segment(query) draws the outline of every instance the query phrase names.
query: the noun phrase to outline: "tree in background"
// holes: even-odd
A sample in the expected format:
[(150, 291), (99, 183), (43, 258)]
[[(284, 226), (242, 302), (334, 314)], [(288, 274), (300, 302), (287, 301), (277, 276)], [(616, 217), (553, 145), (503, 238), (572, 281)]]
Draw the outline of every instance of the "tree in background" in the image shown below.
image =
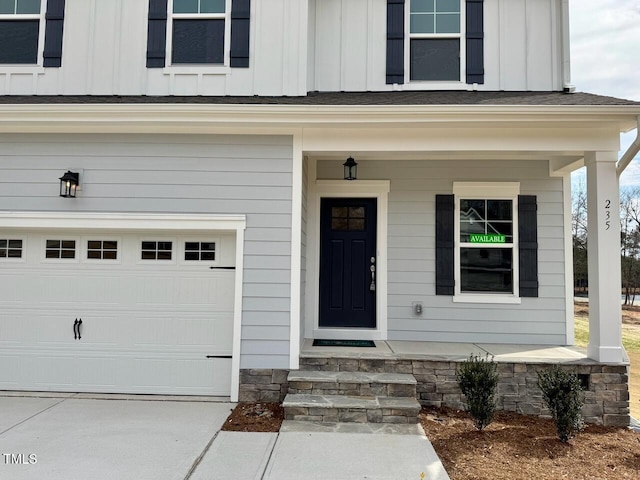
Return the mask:
[[(621, 260), (622, 286), (625, 296), (625, 305), (634, 303), (636, 293), (640, 287), (640, 187), (622, 188), (620, 196), (621, 234)], [(587, 213), (587, 196), (584, 181), (575, 185), (572, 194), (572, 225), (574, 268), (574, 293), (583, 295), (588, 289), (588, 236)]]
[(587, 203), (586, 188), (583, 180), (572, 190), (572, 221), (574, 276), (574, 290), (575, 294), (587, 292), (588, 280), (587, 247)]
[(640, 189), (637, 187), (622, 190), (620, 196), (621, 220), (621, 238), (622, 284), (625, 296), (624, 305), (633, 304), (636, 292), (640, 284)]

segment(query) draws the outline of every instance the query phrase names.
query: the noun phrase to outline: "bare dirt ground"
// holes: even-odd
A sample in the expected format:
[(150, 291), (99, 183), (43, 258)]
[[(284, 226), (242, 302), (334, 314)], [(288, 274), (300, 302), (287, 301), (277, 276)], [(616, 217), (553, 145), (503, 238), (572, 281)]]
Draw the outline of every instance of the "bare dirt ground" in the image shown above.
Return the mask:
[(420, 415), (420, 422), (439, 456), (452, 480), (478, 480), (482, 479), (503, 480), (523, 479), (550, 480), (562, 479), (583, 480), (640, 479), (640, 435), (630, 430), (589, 425), (582, 433), (566, 444), (558, 441), (553, 421), (507, 412), (498, 412), (494, 421), (482, 432), (476, 431), (470, 418), (466, 413), (448, 409), (432, 409), (424, 408)]

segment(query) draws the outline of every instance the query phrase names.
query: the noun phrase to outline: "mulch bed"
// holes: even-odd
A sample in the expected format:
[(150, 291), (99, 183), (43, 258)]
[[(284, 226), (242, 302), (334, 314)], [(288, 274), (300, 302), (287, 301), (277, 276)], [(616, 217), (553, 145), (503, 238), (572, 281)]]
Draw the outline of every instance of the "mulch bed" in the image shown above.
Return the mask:
[(436, 450), (452, 480), (470, 480), (485, 479), (502, 480), (524, 479), (547, 480), (565, 479), (578, 480), (640, 479), (640, 434), (626, 429), (588, 425), (583, 432), (566, 444), (558, 440), (553, 421), (509, 412), (498, 412), (493, 422), (482, 432), (477, 431), (467, 413), (450, 409), (423, 408), (419, 417), (427, 436)]
[(226, 431), (253, 432), (278, 432), (284, 419), (284, 410), (281, 404), (277, 403), (240, 403), (233, 409), (230, 415), (227, 419), (221, 430)]

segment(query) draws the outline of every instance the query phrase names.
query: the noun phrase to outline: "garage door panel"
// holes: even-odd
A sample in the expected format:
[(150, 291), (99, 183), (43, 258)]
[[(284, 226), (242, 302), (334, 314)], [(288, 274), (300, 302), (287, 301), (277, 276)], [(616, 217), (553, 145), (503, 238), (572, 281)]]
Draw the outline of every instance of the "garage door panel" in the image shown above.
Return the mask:
[(212, 314), (208, 318), (168, 317), (137, 317), (135, 329), (130, 330), (130, 335), (129, 339), (133, 345), (142, 348), (156, 347), (160, 345), (167, 347), (177, 347), (178, 351), (183, 347), (200, 347), (202, 351), (207, 352), (230, 354), (231, 350), (233, 314), (230, 312), (226, 314)]
[[(211, 263), (182, 261), (179, 254), (183, 238), (172, 234), (144, 234), (145, 239), (172, 237), (175, 248), (172, 261), (165, 263), (140, 261), (140, 235), (120, 232), (94, 234), (46, 233), (29, 232), (22, 263), (0, 263), (0, 370), (0, 389), (201, 395), (229, 395), (231, 388), (231, 358), (206, 358), (210, 356), (230, 357), (232, 352), (235, 270), (210, 269)], [(86, 238), (118, 239), (118, 260), (109, 262), (86, 261)], [(76, 238), (76, 259), (69, 261), (44, 259), (43, 249), (47, 238)], [(235, 258), (221, 249), (224, 242), (219, 241), (216, 250), (217, 260)], [(82, 319), (81, 339), (74, 339), (74, 321), (77, 317)], [(211, 237), (204, 235), (202, 241), (211, 241)]]

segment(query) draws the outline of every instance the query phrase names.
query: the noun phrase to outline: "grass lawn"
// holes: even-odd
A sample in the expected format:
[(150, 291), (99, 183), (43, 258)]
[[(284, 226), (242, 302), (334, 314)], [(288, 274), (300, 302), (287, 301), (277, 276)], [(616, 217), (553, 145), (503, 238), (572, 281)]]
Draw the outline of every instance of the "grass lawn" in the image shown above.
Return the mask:
[[(627, 352), (631, 363), (629, 383), (630, 395), (630, 411), (632, 416), (637, 419), (640, 419), (640, 307), (623, 307), (622, 341)], [(588, 310), (584, 303), (576, 304), (575, 329), (575, 341), (577, 345), (586, 347), (589, 339), (588, 318)]]

